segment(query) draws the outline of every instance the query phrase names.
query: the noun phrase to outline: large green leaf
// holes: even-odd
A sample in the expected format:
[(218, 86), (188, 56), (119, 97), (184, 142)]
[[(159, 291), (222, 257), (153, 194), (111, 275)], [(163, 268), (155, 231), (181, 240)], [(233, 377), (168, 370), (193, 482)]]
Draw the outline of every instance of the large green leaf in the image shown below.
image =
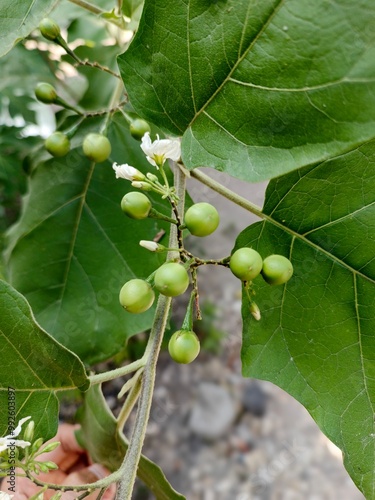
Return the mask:
[(0, 279), (0, 357), (2, 361), (0, 365), (0, 406), (2, 410), (0, 414), (0, 435), (6, 433), (8, 425), (9, 402), (14, 400), (17, 414), (16, 420), (31, 415), (36, 425), (36, 434), (47, 439), (55, 435), (57, 430), (58, 416), (58, 402), (55, 392), (61, 389), (72, 389), (77, 387), (84, 391), (88, 386), (88, 380), (82, 363), (76, 355), (69, 351), (47, 334), (36, 322), (30, 307), (25, 298), (21, 295), (7, 283)]
[(137, 112), (173, 134), (182, 135), (182, 157), (187, 167), (210, 166), (247, 180), (258, 181), (276, 176), (351, 149), (355, 145), (374, 137), (375, 105), (375, 32), (373, 28), (375, 17), (375, 3), (371, 0), (329, 2), (325, 0), (229, 0), (225, 1), (177, 0), (166, 5), (164, 0), (146, 0), (140, 27), (130, 49), (119, 58), (119, 65), (132, 103)]
[[(80, 414), (80, 421), (82, 428), (79, 435), (85, 448), (89, 451), (90, 455), (93, 460), (106, 466), (110, 470), (116, 470), (120, 467), (126, 452), (128, 445), (122, 434), (118, 430), (116, 420), (110, 410), (103, 396), (100, 385), (93, 385), (85, 395), (84, 405)], [(137, 473), (138, 477), (143, 481), (155, 496), (156, 500), (184, 500), (185, 497), (176, 492), (169, 483), (160, 468), (154, 463), (145, 457), (141, 456)], [(95, 435), (95, 441), (91, 438)]]
[(351, 152), (321, 164), (305, 168), (271, 182), (268, 188), (264, 211), (266, 220), (249, 227), (238, 238), (236, 246), (254, 246), (264, 257), (275, 252), (290, 257), (294, 267), (294, 276), (286, 285), (271, 287), (260, 278), (255, 279), (257, 305), (261, 308), (262, 318), (258, 323), (250, 315), (248, 302), (245, 295), (242, 310), (244, 324), (242, 357), (244, 375), (272, 381), (290, 393), (306, 407), (326, 435), (342, 449), (346, 468), (355, 482), (368, 499), (375, 499), (375, 426), (374, 421), (375, 399), (375, 179), (375, 142), (370, 142)]
[(2, 0), (0, 7), (0, 56), (5, 54), (19, 41), (30, 34), (39, 24), (42, 19), (47, 16), (57, 2), (57, 0)]
[[(97, 131), (102, 123), (97, 120), (88, 120), (74, 139), (72, 152), (64, 159), (52, 159), (38, 166), (30, 179), (29, 193), (24, 201), (23, 211), (20, 220), (10, 231), (7, 255), (9, 281), (28, 298), (39, 323), (54, 337), (90, 364), (108, 358), (122, 348), (129, 336), (148, 328), (152, 325), (153, 308), (141, 315), (132, 315), (124, 311), (119, 304), (118, 297), (119, 291), (124, 282), (135, 277), (146, 278), (160, 263), (161, 257), (139, 247), (140, 239), (152, 240), (162, 228), (168, 229), (167, 224), (152, 220), (135, 221), (124, 216), (120, 207), (121, 197), (132, 188), (129, 181), (116, 178), (110, 162), (93, 165), (81, 153), (82, 138), (89, 131)], [(109, 126), (109, 136), (113, 149), (110, 160), (120, 163), (128, 163), (142, 169), (152, 169), (141, 150), (138, 142), (131, 138), (126, 121), (117, 114)], [(151, 195), (155, 209), (169, 213), (165, 203), (159, 197)], [(162, 241), (167, 241), (167, 234)]]

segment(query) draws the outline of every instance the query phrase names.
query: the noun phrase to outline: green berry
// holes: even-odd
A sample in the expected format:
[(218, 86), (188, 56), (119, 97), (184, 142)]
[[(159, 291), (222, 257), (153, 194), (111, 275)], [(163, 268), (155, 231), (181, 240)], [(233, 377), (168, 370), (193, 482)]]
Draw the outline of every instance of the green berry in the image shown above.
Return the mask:
[(234, 252), (230, 259), (230, 268), (232, 272), (235, 276), (243, 281), (250, 281), (254, 279), (258, 276), (262, 269), (262, 258), (258, 252), (250, 248), (245, 247), (241, 248)]
[(70, 148), (70, 143), (69, 139), (67, 135), (61, 132), (55, 132), (46, 139), (45, 143), (45, 147), (50, 154), (55, 157), (63, 157), (69, 152)]
[(147, 121), (143, 120), (144, 119), (136, 118), (130, 125), (130, 132), (133, 138), (138, 139), (136, 140), (141, 140), (145, 133), (147, 132), (151, 132), (151, 128)]
[(163, 265), (156, 271), (155, 276), (155, 286), (158, 291), (162, 294), (169, 297), (174, 297), (183, 294), (186, 290), (189, 284), (189, 277), (187, 272), (185, 268), (180, 264), (171, 262), (173, 263), (167, 263)]
[(57, 94), (57, 93), (54, 87), (47, 83), (42, 82), (38, 83), (35, 89), (35, 95), (38, 100), (44, 103), (49, 104), (56, 102)]
[(169, 352), (172, 359), (178, 363), (187, 364), (192, 362), (198, 355), (200, 351), (200, 344), (199, 340), (197, 336), (193, 331), (185, 330), (179, 330), (173, 334), (169, 342), (168, 347)]
[(141, 193), (137, 192), (130, 192), (125, 195), (122, 199), (121, 203), (121, 207), (125, 214), (129, 217), (135, 219), (144, 219), (148, 217), (150, 211), (152, 206), (151, 202), (147, 196)]
[(111, 152), (111, 145), (110, 141), (106, 137), (101, 134), (97, 133), (89, 133), (85, 138), (82, 145), (85, 156), (94, 162), (99, 163), (107, 160)]
[(219, 215), (215, 207), (210, 204), (205, 202), (201, 202), (193, 205), (188, 209), (185, 215), (184, 221), (187, 228), (193, 236), (203, 237), (207, 236), (211, 234), (215, 231), (219, 224), (220, 220)]
[(263, 262), (262, 275), (266, 282), (271, 285), (278, 285), (286, 283), (293, 275), (293, 266), (289, 259), (281, 255), (274, 254), (267, 257)]
[(61, 34), (59, 25), (56, 22), (49, 18), (45, 18), (40, 22), (39, 27), (40, 31), (43, 37), (49, 40), (54, 41)]
[(120, 291), (119, 297), (120, 303), (125, 310), (131, 313), (142, 313), (149, 309), (153, 304), (155, 296), (150, 284), (143, 280), (139, 279), (132, 279), (123, 285)]

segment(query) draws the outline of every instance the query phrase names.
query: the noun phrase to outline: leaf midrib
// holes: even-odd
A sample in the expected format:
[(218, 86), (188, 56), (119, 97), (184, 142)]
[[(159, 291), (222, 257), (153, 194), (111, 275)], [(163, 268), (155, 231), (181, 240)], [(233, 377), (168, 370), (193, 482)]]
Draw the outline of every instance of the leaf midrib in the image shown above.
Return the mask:
[[(185, 129), (189, 129), (200, 114), (205, 111), (207, 107), (215, 98), (218, 93), (220, 93), (224, 86), (228, 81), (239, 65), (251, 50), (277, 13), (285, 2), (285, 0), (279, 0), (278, 4), (275, 6), (273, 11), (270, 15), (257, 34), (243, 53), (242, 56), (239, 56), (237, 61), (227, 75), (223, 80), (219, 87), (213, 93), (203, 105), (196, 113)], [(188, 52), (189, 73), (192, 74), (192, 67), (190, 57), (190, 52)], [(245, 20), (243, 31), (244, 32), (247, 25)], [(194, 94), (194, 90), (192, 86), (192, 94)], [(190, 6), (191, 0), (189, 0), (189, 8)]]

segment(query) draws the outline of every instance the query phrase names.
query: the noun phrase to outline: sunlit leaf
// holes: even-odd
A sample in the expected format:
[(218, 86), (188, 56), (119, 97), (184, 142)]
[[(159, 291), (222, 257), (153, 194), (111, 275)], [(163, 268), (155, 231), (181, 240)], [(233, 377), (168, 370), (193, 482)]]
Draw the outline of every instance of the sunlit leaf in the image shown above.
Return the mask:
[(229, 0), (225, 1), (177, 0), (167, 5), (164, 0), (146, 0), (140, 27), (130, 48), (119, 59), (119, 66), (133, 106), (138, 113), (173, 134), (182, 135), (182, 157), (187, 167), (210, 166), (246, 180), (257, 181), (268, 179), (306, 165), (329, 158), (374, 137), (375, 105), (375, 32), (373, 28), (375, 17), (375, 3), (371, 0), (330, 2), (326, 0), (311, 1), (307, 0)]
[(253, 246), (265, 257), (276, 252), (291, 259), (295, 274), (285, 286), (269, 286), (260, 277), (255, 280), (256, 301), (261, 311), (262, 319), (256, 322), (249, 312), (249, 304), (245, 294), (242, 311), (244, 324), (242, 355), (244, 375), (272, 381), (290, 393), (306, 407), (323, 431), (343, 451), (345, 467), (366, 498), (375, 498), (375, 426), (374, 422), (375, 396), (374, 376), (375, 372), (375, 258), (375, 142), (370, 142), (351, 152), (321, 164), (306, 168), (271, 182), (268, 188), (264, 211), (267, 220), (249, 227), (238, 238), (235, 246)]

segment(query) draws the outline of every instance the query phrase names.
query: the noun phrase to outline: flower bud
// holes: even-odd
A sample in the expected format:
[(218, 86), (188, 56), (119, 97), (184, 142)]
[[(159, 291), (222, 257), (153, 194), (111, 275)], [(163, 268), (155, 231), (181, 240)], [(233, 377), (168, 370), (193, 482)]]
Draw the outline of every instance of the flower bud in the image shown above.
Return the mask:
[(32, 442), (33, 440), (34, 434), (35, 424), (33, 420), (31, 420), (28, 424), (24, 432), (24, 440), (27, 441)]
[(59, 468), (54, 462), (50, 461), (40, 463), (42, 464), (47, 468), (47, 472), (49, 470), (57, 470)]
[(154, 182), (157, 182), (158, 181), (158, 177), (155, 175), (151, 173), (147, 173), (146, 176), (148, 179)]
[(251, 314), (254, 318), (254, 319), (258, 321), (261, 319), (261, 315), (260, 310), (258, 306), (255, 302), (252, 302), (250, 305), (249, 309)]
[(53, 442), (46, 445), (42, 450), (43, 454), (44, 453), (50, 452), (56, 449), (60, 444), (60, 442), (56, 441), (58, 442)]
[(143, 240), (142, 239), (139, 243), (142, 247), (152, 252), (162, 252), (166, 250), (166, 247), (157, 243), (153, 241)]
[(32, 455), (34, 453), (40, 449), (43, 443), (43, 438), (38, 438), (32, 445), (31, 451)]
[(61, 495), (63, 495), (59, 492), (58, 492), (52, 496), (50, 500), (61, 500)]
[(56, 22), (49, 18), (45, 18), (40, 22), (39, 27), (40, 31), (43, 37), (51, 41), (55, 40), (60, 36), (61, 32), (60, 33), (60, 28)]
[(146, 191), (151, 191), (152, 189), (152, 188), (148, 183), (144, 182), (134, 181), (133, 183), (132, 181), (132, 186), (139, 189)]
[(131, 181), (142, 181), (146, 179), (145, 175), (137, 169), (127, 164), (119, 165), (116, 163), (113, 164), (113, 170), (114, 168), (116, 174), (116, 178), (122, 178)]

